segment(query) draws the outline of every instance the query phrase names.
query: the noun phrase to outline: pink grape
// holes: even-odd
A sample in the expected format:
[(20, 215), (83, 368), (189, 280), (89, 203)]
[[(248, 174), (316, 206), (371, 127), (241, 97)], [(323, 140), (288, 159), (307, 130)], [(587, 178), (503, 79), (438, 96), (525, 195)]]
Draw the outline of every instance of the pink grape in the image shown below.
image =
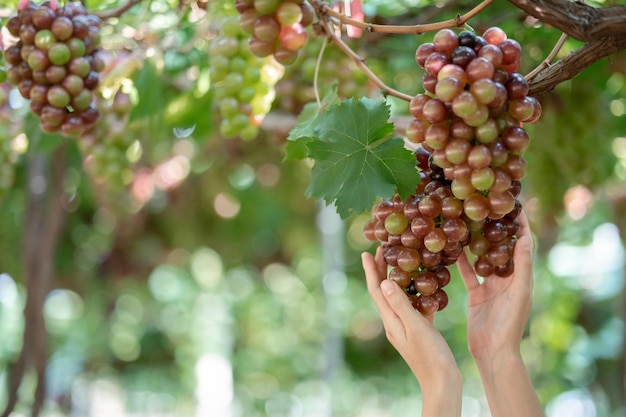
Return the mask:
[(421, 143), (424, 141), (427, 128), (430, 126), (430, 123), (424, 120), (420, 119), (412, 119), (407, 126), (405, 131), (405, 135), (408, 140), (413, 143)]
[(443, 54), (448, 56), (459, 46), (459, 42), (456, 33), (450, 29), (442, 29), (436, 33), (433, 39), (434, 47), (436, 51)]
[(502, 50), (497, 46), (489, 44), (484, 46), (478, 51), (477, 56), (485, 58), (489, 60), (493, 64), (494, 68), (498, 68), (502, 64), (503, 56)]
[(471, 143), (467, 140), (463, 139), (451, 139), (447, 144), (445, 148), (445, 155), (448, 161), (454, 164), (459, 164), (467, 161), (468, 155), (472, 147)]
[(506, 39), (498, 44), (498, 48), (502, 51), (502, 65), (507, 65), (519, 62), (522, 52), (520, 44), (516, 41), (512, 39)]
[[(447, 77), (440, 80), (437, 84), (435, 88), (435, 93), (438, 98), (445, 103), (449, 103), (460, 94), (463, 90), (464, 85), (459, 79), (452, 77)], [(531, 112), (530, 117), (532, 114), (532, 107)]]
[(417, 291), (423, 296), (432, 294), (438, 289), (439, 285), (437, 277), (433, 272), (427, 271), (422, 271), (415, 276), (414, 280), (414, 284)]
[(464, 69), (458, 65), (452, 64), (447, 64), (442, 67), (437, 75), (438, 82), (446, 78), (451, 77), (457, 79), (461, 84), (464, 87), (467, 82), (467, 77)]
[(421, 314), (426, 315), (431, 315), (435, 313), (435, 312), (439, 310), (439, 303), (434, 296), (427, 296), (423, 295), (417, 298), (417, 304), (416, 308)]
[(420, 253), (414, 249), (405, 249), (400, 250), (398, 254), (397, 259), (398, 267), (405, 271), (410, 272), (414, 271), (418, 269), (422, 262)]
[(442, 67), (449, 63), (449, 58), (444, 54), (439, 52), (435, 52), (430, 54), (426, 60), (424, 66), (428, 74), (433, 76), (437, 76)]
[(414, 117), (418, 119), (423, 117), (423, 113), (422, 110), (425, 103), (431, 100), (429, 96), (425, 94), (418, 94), (412, 98), (410, 102), (410, 106), (409, 108), (410, 112)]
[(492, 79), (495, 69), (491, 61), (487, 59), (482, 57), (478, 57), (468, 64), (465, 70), (467, 75), (468, 82), (471, 84), (478, 80), (487, 78)]
[(457, 96), (452, 102), (452, 112), (459, 117), (464, 118), (469, 116), (476, 112), (478, 109), (479, 104), (473, 95), (468, 91), (464, 91)]
[(415, 58), (417, 63), (420, 67), (424, 68), (426, 60), (434, 51), (435, 53), (435, 48), (433, 43), (424, 43), (417, 48)]
[(488, 199), (484, 196), (480, 194), (474, 194), (464, 200), (464, 206), (465, 214), (472, 220), (481, 220), (487, 218), (490, 211), (489, 203)]
[(296, 23), (290, 26), (282, 26), (279, 34), (278, 38), (283, 47), (291, 51), (296, 51), (302, 48), (307, 42), (308, 36), (306, 31), (300, 23)]
[(490, 27), (484, 31), (482, 36), (486, 42), (492, 45), (497, 45), (508, 38), (506, 34), (501, 28), (497, 27)]
[(433, 150), (439, 149), (443, 149), (448, 142), (449, 134), (449, 126), (445, 123), (436, 123), (429, 126), (426, 130), (424, 137), (424, 142), (430, 146)]
[(488, 78), (484, 78), (475, 81), (470, 87), (470, 91), (474, 96), (479, 103), (488, 105), (490, 103), (496, 98), (497, 90), (496, 85), (494, 81)]
[(509, 150), (513, 152), (520, 153), (526, 150), (529, 144), (530, 140), (529, 136), (523, 128), (519, 127), (509, 127), (502, 133), (501, 138), (502, 142)]
[(389, 279), (395, 282), (404, 289), (410, 285), (413, 279), (413, 274), (399, 267), (395, 267), (390, 270), (388, 279)]
[(464, 139), (469, 141), (473, 139), (475, 135), (475, 128), (468, 125), (463, 120), (459, 118), (454, 118), (450, 124), (450, 133), (451, 137), (460, 139)]

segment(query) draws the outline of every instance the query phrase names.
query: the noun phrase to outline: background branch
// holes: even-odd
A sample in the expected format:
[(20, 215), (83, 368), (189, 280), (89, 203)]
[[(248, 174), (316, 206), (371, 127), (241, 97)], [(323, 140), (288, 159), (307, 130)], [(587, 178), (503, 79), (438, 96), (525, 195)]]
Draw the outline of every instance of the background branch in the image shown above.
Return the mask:
[(115, 17), (119, 17), (130, 9), (134, 6), (140, 3), (143, 0), (128, 0), (128, 2), (116, 8), (108, 10), (93, 12), (93, 14), (101, 19), (107, 19)]
[(509, 0), (510, 3), (546, 24), (553, 26), (572, 37), (585, 42), (596, 41), (606, 37), (626, 34), (626, 6), (617, 6), (602, 8), (594, 8), (582, 2), (566, 0)]
[(590, 42), (579, 49), (572, 52), (554, 64), (539, 72), (530, 82), (530, 90), (529, 94), (536, 97), (551, 91), (558, 85), (563, 82), (573, 78), (589, 66), (603, 58), (611, 54), (626, 48), (626, 36), (610, 37)]

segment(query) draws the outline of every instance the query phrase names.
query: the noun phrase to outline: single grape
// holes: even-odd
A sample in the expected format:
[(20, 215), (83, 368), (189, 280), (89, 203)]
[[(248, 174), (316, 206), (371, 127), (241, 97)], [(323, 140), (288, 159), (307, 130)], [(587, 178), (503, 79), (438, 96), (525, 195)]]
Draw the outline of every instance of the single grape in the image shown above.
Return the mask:
[(401, 235), (408, 226), (409, 223), (406, 217), (402, 213), (396, 212), (392, 212), (384, 221), (385, 228), (388, 233), (395, 235)]

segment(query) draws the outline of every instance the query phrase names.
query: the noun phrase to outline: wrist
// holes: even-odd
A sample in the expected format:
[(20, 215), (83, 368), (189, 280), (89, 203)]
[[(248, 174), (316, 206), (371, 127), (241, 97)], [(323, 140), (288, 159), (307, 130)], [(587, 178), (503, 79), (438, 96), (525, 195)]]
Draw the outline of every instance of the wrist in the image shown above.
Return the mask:
[(462, 404), (462, 387), (463, 383), (459, 368), (451, 370), (445, 370), (442, 372), (437, 372), (437, 377), (429, 378), (427, 383), (421, 384), (422, 396), (422, 417), (459, 417), (461, 414)]
[(523, 360), (519, 349), (510, 347), (511, 348), (503, 348), (490, 351), (485, 351), (478, 354), (474, 355), (474, 359), (477, 365), (479, 372), (484, 376), (490, 376), (494, 378), (503, 370), (515, 365), (523, 364)]
[(514, 360), (521, 359), (521, 354), (518, 343), (505, 346), (501, 346), (493, 348), (484, 348), (477, 350), (470, 351), (471, 355), (478, 366), (484, 366), (489, 367), (494, 365), (501, 361)]

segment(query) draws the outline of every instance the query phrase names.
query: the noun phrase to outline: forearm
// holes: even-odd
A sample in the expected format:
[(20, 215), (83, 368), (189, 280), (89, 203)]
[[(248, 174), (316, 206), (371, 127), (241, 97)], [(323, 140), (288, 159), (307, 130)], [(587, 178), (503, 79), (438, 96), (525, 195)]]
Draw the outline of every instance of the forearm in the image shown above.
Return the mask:
[(460, 417), (462, 408), (461, 404), (462, 400), (462, 379), (458, 370), (452, 370), (449, 375), (437, 383), (422, 384), (422, 417)]
[(481, 359), (476, 360), (486, 394), (492, 417), (544, 417), (543, 411), (527, 370), (519, 352), (510, 351), (505, 353), (500, 353)]

